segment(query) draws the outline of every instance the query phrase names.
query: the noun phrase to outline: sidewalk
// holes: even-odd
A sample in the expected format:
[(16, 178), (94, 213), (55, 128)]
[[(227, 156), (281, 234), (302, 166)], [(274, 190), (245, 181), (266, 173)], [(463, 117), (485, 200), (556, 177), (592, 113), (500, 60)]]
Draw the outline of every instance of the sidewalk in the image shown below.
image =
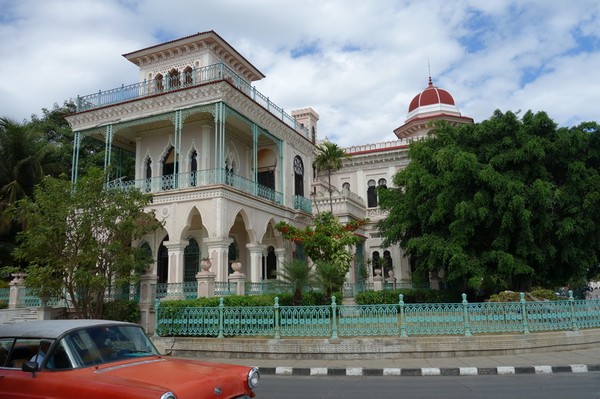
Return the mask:
[(263, 375), (290, 375), (313, 376), (340, 375), (347, 376), (440, 376), (527, 374), (534, 374), (600, 372), (600, 347), (590, 349), (509, 355), (486, 356), (476, 357), (446, 357), (411, 359), (323, 360), (297, 360), (291, 359), (279, 360), (265, 359), (207, 358), (206, 361), (228, 363), (251, 366), (258, 366)]

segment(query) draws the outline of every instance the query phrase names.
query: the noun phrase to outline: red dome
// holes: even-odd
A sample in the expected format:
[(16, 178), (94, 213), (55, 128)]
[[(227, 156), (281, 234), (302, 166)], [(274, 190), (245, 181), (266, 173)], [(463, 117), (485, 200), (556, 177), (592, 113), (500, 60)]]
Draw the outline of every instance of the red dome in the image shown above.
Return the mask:
[(438, 88), (434, 86), (430, 76), (428, 87), (419, 94), (413, 98), (409, 106), (408, 112), (409, 114), (416, 109), (420, 107), (438, 104), (445, 104), (455, 106), (455, 103), (453, 98), (448, 91)]

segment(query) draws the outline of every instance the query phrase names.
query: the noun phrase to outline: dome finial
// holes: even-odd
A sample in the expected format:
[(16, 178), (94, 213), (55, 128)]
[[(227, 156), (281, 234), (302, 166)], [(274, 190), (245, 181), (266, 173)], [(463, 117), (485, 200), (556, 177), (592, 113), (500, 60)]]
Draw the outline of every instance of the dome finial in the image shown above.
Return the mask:
[(429, 76), (429, 80), (428, 82), (429, 86), (433, 86), (431, 75), (431, 69), (429, 59), (428, 57), (428, 68)]

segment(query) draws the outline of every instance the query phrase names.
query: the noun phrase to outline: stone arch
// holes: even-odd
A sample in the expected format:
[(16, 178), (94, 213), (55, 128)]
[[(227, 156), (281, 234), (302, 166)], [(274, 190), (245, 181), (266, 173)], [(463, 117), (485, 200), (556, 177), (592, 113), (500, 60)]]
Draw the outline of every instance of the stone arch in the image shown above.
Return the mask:
[(284, 239), (280, 233), (275, 229), (276, 221), (271, 217), (264, 225), (264, 229), (261, 229), (262, 233), (261, 235), (257, 237), (259, 243), (268, 244), (274, 245), (274, 246), (279, 248), (284, 247)]
[(246, 232), (248, 236), (249, 243), (256, 243), (256, 233), (254, 228), (253, 228), (246, 210), (242, 206), (238, 206), (235, 210), (230, 213), (230, 215), (234, 215), (227, 221), (227, 223), (224, 227), (224, 231), (230, 232), (236, 222), (238, 215), (242, 218), (245, 228)]

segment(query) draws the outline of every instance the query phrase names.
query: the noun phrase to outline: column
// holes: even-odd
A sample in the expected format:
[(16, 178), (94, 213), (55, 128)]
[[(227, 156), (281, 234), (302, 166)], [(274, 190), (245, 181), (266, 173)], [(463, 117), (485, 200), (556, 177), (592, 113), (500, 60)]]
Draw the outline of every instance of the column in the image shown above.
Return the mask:
[(208, 247), (208, 257), (210, 257), (212, 264), (212, 269), (216, 274), (216, 282), (223, 282), (227, 281), (228, 265), (228, 256), (229, 246), (233, 241), (233, 239), (228, 237), (223, 237), (221, 238), (208, 238), (203, 241)]
[(78, 177), (79, 155), (80, 146), (82, 137), (81, 132), (77, 131), (74, 134), (73, 155), (72, 158), (72, 166), (71, 181), (73, 184), (77, 182)]
[(104, 171), (107, 171), (111, 164), (112, 143), (113, 135), (113, 126), (108, 124), (105, 128), (105, 150), (104, 167)]
[(140, 297), (139, 301), (140, 313), (140, 324), (148, 334), (152, 334), (155, 323), (154, 301), (156, 292), (156, 286), (158, 278), (156, 275), (152, 273), (144, 274), (140, 277)]
[(250, 265), (249, 269), (250, 277), (250, 281), (254, 283), (261, 281), (262, 268), (262, 264), (263, 254), (266, 249), (266, 245), (256, 244), (246, 244), (247, 249), (249, 250), (250, 256)]
[(169, 283), (167, 291), (170, 299), (180, 298), (184, 298), (183, 287), (184, 261), (184, 252), (185, 248), (188, 244), (188, 240), (184, 240), (180, 241), (165, 241), (164, 244), (168, 251), (168, 283)]
[(286, 249), (284, 248), (275, 248), (274, 252), (277, 258), (277, 272), (281, 271), (285, 262), (286, 262)]

